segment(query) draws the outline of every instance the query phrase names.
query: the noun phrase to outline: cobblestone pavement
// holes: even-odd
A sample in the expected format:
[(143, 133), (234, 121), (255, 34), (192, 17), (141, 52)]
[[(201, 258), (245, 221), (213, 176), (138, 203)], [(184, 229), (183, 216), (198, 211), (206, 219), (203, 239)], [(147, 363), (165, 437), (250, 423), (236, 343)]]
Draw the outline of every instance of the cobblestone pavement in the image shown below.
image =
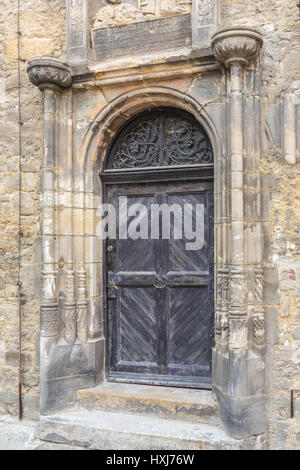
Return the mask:
[(77, 448), (54, 443), (48, 443), (35, 439), (35, 434), (37, 423), (25, 420), (20, 422), (15, 418), (6, 415), (4, 416), (0, 416), (0, 450), (80, 450)]

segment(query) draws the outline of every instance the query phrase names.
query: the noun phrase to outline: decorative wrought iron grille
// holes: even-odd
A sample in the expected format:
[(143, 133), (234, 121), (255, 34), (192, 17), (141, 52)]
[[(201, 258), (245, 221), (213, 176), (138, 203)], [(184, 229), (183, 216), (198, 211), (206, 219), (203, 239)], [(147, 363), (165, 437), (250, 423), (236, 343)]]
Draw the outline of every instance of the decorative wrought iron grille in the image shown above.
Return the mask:
[(213, 155), (212, 148), (207, 135), (203, 128), (192, 116), (173, 110), (161, 110), (159, 111), (149, 112), (135, 119), (122, 130), (111, 150), (108, 168), (119, 169), (177, 165), (192, 165), (213, 163)]

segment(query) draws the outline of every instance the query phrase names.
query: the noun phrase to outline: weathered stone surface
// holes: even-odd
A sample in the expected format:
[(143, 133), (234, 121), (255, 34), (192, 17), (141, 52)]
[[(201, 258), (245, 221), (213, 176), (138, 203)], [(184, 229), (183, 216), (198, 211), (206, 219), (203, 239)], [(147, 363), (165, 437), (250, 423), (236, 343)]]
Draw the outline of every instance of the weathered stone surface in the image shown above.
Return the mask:
[(0, 418), (0, 450), (33, 450), (35, 446), (33, 442), (34, 438), (35, 427), (33, 423), (21, 424), (17, 422), (12, 420), (8, 417), (4, 416)]
[(207, 450), (236, 449), (240, 448), (241, 442), (228, 437), (220, 428), (203, 424), (194, 424), (177, 420), (170, 421), (166, 419), (117, 413), (101, 412), (73, 411), (41, 418), (36, 436), (40, 439), (59, 443), (85, 447), (91, 450), (107, 450), (111, 449), (122, 450), (165, 449), (182, 450)]
[[(262, 363), (266, 365), (268, 446), (272, 448), (299, 448), (298, 395), (295, 401), (295, 418), (290, 417), (291, 390), (300, 390), (299, 323), (300, 230), (299, 169), (300, 146), (299, 131), (300, 108), (299, 101), (299, 9), (295, 0), (286, 7), (286, 1), (280, 0), (263, 2), (222, 0), (222, 26), (251, 27), (260, 29), (264, 43), (261, 59), (244, 69), (243, 96), (243, 131), (243, 171), (233, 162), (237, 169), (233, 182), (240, 191), (241, 178), (244, 186), (233, 205), (234, 217), (243, 206), (244, 230), (236, 224), (235, 258), (242, 256), (250, 267), (257, 262), (257, 248), (261, 235), (255, 226), (260, 217), (260, 197), (263, 201), (262, 215), (264, 284), (263, 301), (266, 318), (266, 360), (258, 361), (259, 371), (255, 380), (247, 382), (247, 375), (224, 375), (228, 361), (225, 345), (228, 332), (226, 276), (222, 281), (220, 334), (222, 349), (216, 368), (219, 372), (219, 385), (224, 390), (230, 387), (241, 394), (261, 385), (263, 372)], [(190, 96), (198, 104), (197, 113), (202, 113), (216, 130), (216, 147), (222, 166), (216, 168), (216, 200), (221, 201), (227, 179), (231, 177), (227, 163), (230, 146), (227, 118), (230, 83), (223, 70), (207, 57), (210, 51), (194, 51), (194, 59), (175, 50), (165, 55), (159, 53), (178, 43), (160, 38), (160, 43), (142, 38), (136, 49), (138, 54), (152, 54), (150, 65), (130, 52), (130, 43), (123, 41), (129, 57), (124, 66), (115, 60), (106, 70), (101, 60), (97, 66), (93, 63), (89, 46), (92, 21), (100, 3), (93, 0), (69, 0), (66, 5), (75, 12), (69, 24), (69, 60), (75, 66), (76, 84), (73, 92), (61, 91), (52, 109), (57, 118), (56, 136), (63, 137), (51, 142), (49, 161), (56, 167), (43, 179), (48, 190), (59, 189), (55, 196), (49, 192), (42, 202), (48, 204), (47, 211), (54, 209), (48, 200), (58, 200), (54, 217), (48, 217), (45, 226), (49, 232), (59, 225), (62, 234), (56, 238), (58, 257), (56, 265), (60, 309), (59, 328), (63, 329), (66, 271), (71, 267), (77, 276), (82, 264), (83, 252), (87, 253), (86, 282), (90, 311), (84, 310), (82, 315), (89, 323), (82, 336), (102, 337), (103, 321), (101, 317), (102, 293), (99, 287), (102, 256), (95, 240), (88, 239), (93, 228), (93, 218), (85, 209), (99, 205), (100, 186), (97, 177), (101, 162), (95, 158), (104, 156), (105, 143), (129, 117), (154, 104), (190, 108)], [(53, 56), (65, 62), (65, 0), (45, 1), (23, 0), (21, 15), (21, 78), (23, 155), (22, 202), (22, 273), (24, 285), (22, 330), (24, 379), (23, 394), (26, 414), (36, 418), (39, 395), (36, 342), (39, 329), (39, 300), (41, 291), (41, 196), (43, 131), (42, 94), (28, 82), (24, 62), (38, 55)], [(19, 177), (18, 172), (18, 117), (17, 22), (15, 5), (10, 1), (4, 0), (0, 15), (0, 173), (0, 252), (2, 269), (0, 275), (0, 412), (17, 413), (18, 395), (17, 373), (18, 361), (18, 305), (17, 301)], [(49, 387), (51, 398), (44, 396), (45, 409), (59, 400), (73, 403), (77, 387), (103, 379), (104, 343), (103, 338), (89, 355), (89, 364), (81, 362), (75, 349), (66, 344), (53, 355), (55, 359), (47, 370), (55, 380)], [(114, 125), (96, 143), (89, 155), (91, 164), (87, 171), (83, 158), (84, 138), (87, 133), (92, 147), (108, 105), (116, 103)], [(257, 307), (256, 300), (261, 297), (261, 289), (249, 279), (244, 290), (248, 305), (242, 313), (251, 326)], [(217, 212), (217, 260), (222, 255), (222, 242), (231, 249), (225, 231), (218, 226), (229, 222), (231, 214), (224, 215), (219, 205)], [(75, 192), (75, 234), (73, 238), (70, 218), (70, 196), (73, 188)], [(239, 397), (240, 403), (227, 411), (242, 415), (248, 404)], [(254, 440), (253, 446), (264, 448), (266, 435)], [(204, 26), (197, 39), (208, 39), (209, 26)], [(59, 380), (62, 372), (74, 374), (68, 383)], [(251, 416), (260, 425), (263, 408), (255, 408), (259, 418)], [(182, 34), (176, 39), (182, 48), (188, 35)], [(252, 334), (242, 339), (251, 347), (255, 338)], [(131, 93), (142, 89), (147, 91), (133, 98)], [(211, 1), (201, 1), (201, 6), (211, 8)], [(167, 89), (172, 91), (172, 97), (162, 98)], [(151, 92), (156, 86), (161, 88), (154, 98)], [(92, 370), (97, 372), (90, 377), (83, 374)], [(48, 343), (42, 353), (46, 354), (51, 348)], [(185, 100), (180, 101), (175, 93), (184, 95)], [(193, 34), (199, 27), (192, 21)], [(61, 363), (72, 350), (64, 367)], [(93, 123), (101, 111), (102, 118)], [(241, 76), (234, 74), (233, 78), (239, 81)], [(239, 250), (246, 244), (248, 250)], [(110, 54), (106, 48), (104, 58)], [(175, 66), (177, 75), (172, 75)], [(264, 133), (265, 141), (259, 138)]]
[(0, 415), (0, 450), (6, 450), (4, 451), (15, 450), (19, 451), (30, 450), (84, 450), (84, 448), (80, 448), (58, 444), (45, 442), (35, 439), (36, 428), (37, 426), (36, 422), (29, 420), (19, 421), (7, 415)]
[(96, 60), (104, 60), (126, 56), (132, 57), (136, 55), (147, 54), (151, 53), (156, 49), (162, 52), (166, 50), (174, 50), (191, 45), (191, 16), (187, 14), (164, 18), (143, 22), (133, 23), (128, 25), (102, 29), (94, 29), (92, 34)]
[(213, 32), (220, 27), (221, 19), (221, 4), (220, 0), (194, 0), (193, 3), (192, 26), (193, 32), (193, 45), (197, 47), (210, 47), (210, 37)]
[(300, 419), (300, 397), (299, 397), (295, 399), (294, 408), (294, 416), (296, 419)]
[(202, 422), (210, 424), (219, 424), (217, 403), (213, 399), (211, 391), (188, 390), (162, 387), (157, 387), (111, 383), (105, 383), (95, 388), (80, 390), (76, 393), (78, 406), (90, 410), (95, 409), (115, 412), (128, 413), (133, 413), (138, 415), (155, 416), (163, 418), (179, 419), (196, 422)]
[[(10, 1), (4, 0), (1, 5), (0, 18), (0, 123), (0, 169), (1, 173), (0, 192), (1, 205), (0, 256), (0, 382), (0, 413), (8, 413), (17, 414), (18, 400), (17, 372), (18, 362), (18, 308), (17, 304), (18, 232), (19, 181), (18, 164), (18, 82), (17, 59), (17, 12), (16, 5)], [(20, 53), (21, 59), (21, 76), (22, 118), (24, 122), (22, 129), (22, 220), (23, 239), (22, 244), (22, 270), (25, 266), (33, 277), (40, 278), (40, 267), (36, 259), (36, 241), (39, 237), (40, 227), (39, 200), (43, 134), (43, 113), (40, 92), (31, 85), (26, 72), (25, 61), (36, 55), (52, 55), (63, 58), (65, 45), (65, 1), (55, 0), (50, 5), (47, 0), (36, 1), (26, 0), (21, 7), (20, 28), (22, 33)], [(39, 327), (38, 317), (40, 290), (31, 287), (26, 290), (23, 299), (22, 344), (22, 362), (26, 375), (35, 376), (35, 358), (37, 353), (35, 345), (35, 335)], [(28, 403), (26, 414), (32, 419), (37, 419), (38, 404), (30, 403), (31, 396), (38, 397), (39, 389), (39, 376), (36, 380), (27, 381), (23, 391), (24, 400)], [(1, 423), (1, 435), (3, 435), (3, 427)]]

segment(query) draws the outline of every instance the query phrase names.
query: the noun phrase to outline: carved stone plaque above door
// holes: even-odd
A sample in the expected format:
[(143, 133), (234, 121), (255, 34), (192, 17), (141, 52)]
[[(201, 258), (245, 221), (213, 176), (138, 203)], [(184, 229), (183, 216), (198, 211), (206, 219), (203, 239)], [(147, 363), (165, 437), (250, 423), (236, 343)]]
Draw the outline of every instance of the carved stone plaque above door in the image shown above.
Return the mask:
[(209, 48), (210, 42), (210, 34), (217, 25), (218, 7), (218, 2), (207, 0), (126, 0), (102, 0), (102, 4), (93, 21), (92, 38), (96, 60), (106, 60), (110, 58), (116, 58), (135, 55), (147, 55), (172, 50), (176, 50), (195, 47)]
[(149, 21), (137, 21), (121, 26), (109, 27), (93, 29), (92, 33), (95, 56), (96, 60), (108, 60), (112, 58), (128, 57), (132, 58), (136, 55), (148, 55), (153, 54), (153, 51), (164, 51), (181, 49), (191, 45), (191, 38), (192, 34), (191, 25), (191, 18), (190, 14), (180, 15), (154, 19)]
[(127, 1), (117, 0), (103, 0), (103, 5), (99, 10), (94, 19), (93, 28), (105, 28), (119, 26), (123, 26), (132, 23), (154, 20), (155, 19), (184, 14), (191, 13), (192, 4), (192, 0), (148, 0), (144, 1), (138, 0), (131, 0)]

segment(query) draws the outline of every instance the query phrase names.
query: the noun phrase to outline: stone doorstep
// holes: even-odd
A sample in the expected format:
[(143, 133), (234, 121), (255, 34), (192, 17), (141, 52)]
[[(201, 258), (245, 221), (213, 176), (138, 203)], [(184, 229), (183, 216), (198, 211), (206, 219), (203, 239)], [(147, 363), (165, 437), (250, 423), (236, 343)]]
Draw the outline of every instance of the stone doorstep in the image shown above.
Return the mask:
[(41, 440), (92, 450), (222, 450), (237, 450), (241, 448), (241, 441), (230, 438), (221, 428), (201, 423), (193, 423), (185, 421), (164, 419), (155, 417), (98, 411), (75, 410), (48, 416), (41, 416), (36, 437)]
[(94, 388), (84, 389), (77, 391), (77, 403), (80, 409), (108, 411), (112, 412), (152, 416), (163, 418), (185, 420), (193, 422), (201, 422), (213, 425), (217, 425), (220, 423), (217, 404), (214, 402), (212, 391), (170, 387), (130, 384), (108, 382)]

